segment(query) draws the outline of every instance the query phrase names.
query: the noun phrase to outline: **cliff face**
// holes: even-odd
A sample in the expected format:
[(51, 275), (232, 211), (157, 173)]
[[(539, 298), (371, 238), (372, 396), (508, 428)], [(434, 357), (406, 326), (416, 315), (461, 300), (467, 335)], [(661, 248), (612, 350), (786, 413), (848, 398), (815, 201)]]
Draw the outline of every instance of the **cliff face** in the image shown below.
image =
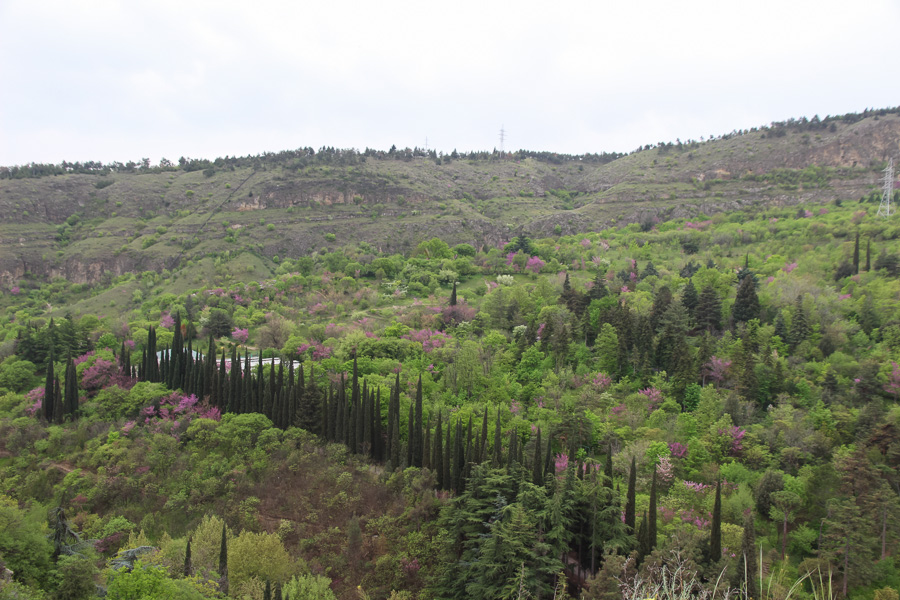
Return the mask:
[[(449, 242), (494, 247), (523, 232), (534, 237), (582, 232), (644, 220), (682, 218), (767, 205), (783, 205), (856, 199), (880, 188), (881, 166), (890, 155), (900, 156), (900, 115), (889, 114), (817, 127), (784, 127), (725, 137), (714, 141), (640, 151), (606, 164), (570, 161), (557, 164), (531, 159), (435, 161), (431, 159), (393, 160), (370, 158), (349, 166), (259, 163), (200, 171), (141, 171), (107, 174), (66, 174), (35, 179), (0, 179), (0, 286), (10, 286), (28, 275), (44, 279), (60, 277), (79, 283), (90, 283), (132, 271), (172, 269), (183, 260), (228, 250), (248, 249), (266, 256), (297, 256), (365, 241), (385, 252), (403, 252), (434, 236)], [(791, 180), (768, 176), (781, 169), (809, 171), (808, 167), (825, 168)]]

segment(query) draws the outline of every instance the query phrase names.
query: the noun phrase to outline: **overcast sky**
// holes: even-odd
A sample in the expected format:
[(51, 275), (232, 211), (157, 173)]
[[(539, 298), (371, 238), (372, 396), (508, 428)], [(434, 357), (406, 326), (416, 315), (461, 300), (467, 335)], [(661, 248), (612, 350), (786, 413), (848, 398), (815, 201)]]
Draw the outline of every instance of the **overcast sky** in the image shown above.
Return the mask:
[(256, 154), (308, 146), (375, 148), (426, 146), (439, 150), (488, 150), (499, 146), (501, 125), (507, 133), (506, 148), (575, 153), (630, 150), (647, 143), (705, 137), (794, 117), (844, 113), (900, 105), (899, 47), (900, 1), (664, 1), (647, 0), (527, 2), (454, 1), (274, 1), (0, 0), (0, 163), (128, 160)]

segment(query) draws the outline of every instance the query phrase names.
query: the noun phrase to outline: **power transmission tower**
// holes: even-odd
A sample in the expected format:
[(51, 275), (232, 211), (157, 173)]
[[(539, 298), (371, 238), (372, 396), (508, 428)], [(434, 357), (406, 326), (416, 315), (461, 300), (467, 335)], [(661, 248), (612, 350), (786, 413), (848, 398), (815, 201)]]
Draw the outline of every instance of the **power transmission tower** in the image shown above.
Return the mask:
[(893, 159), (891, 157), (884, 171), (884, 181), (883, 194), (881, 202), (876, 216), (885, 217), (890, 217), (893, 213), (891, 205), (891, 198), (893, 193), (894, 177)]
[(499, 132), (500, 144), (500, 151), (502, 155), (504, 152), (504, 147), (506, 139), (506, 133), (503, 125), (501, 125), (500, 134)]

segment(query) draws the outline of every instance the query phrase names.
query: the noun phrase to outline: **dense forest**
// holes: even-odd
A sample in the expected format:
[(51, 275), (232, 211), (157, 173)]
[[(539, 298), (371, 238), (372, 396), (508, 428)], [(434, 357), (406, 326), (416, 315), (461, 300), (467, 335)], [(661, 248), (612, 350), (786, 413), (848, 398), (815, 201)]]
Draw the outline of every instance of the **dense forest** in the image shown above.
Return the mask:
[(287, 598), (497, 599), (502, 598), (898, 598), (900, 576), (900, 240), (896, 219), (876, 217), (878, 197), (874, 195), (821, 204), (759, 208), (539, 239), (521, 235), (493, 247), (425, 240), (405, 254), (384, 254), (368, 243), (328, 239), (321, 252), (276, 260), (228, 249), (162, 272), (129, 273), (97, 286), (28, 277), (0, 291), (0, 568), (0, 598)]

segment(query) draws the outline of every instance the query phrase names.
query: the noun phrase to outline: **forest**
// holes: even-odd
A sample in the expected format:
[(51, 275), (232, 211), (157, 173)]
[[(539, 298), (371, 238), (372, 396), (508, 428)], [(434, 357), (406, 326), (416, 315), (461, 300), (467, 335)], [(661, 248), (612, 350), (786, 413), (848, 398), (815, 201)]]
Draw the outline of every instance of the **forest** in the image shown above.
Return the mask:
[(406, 254), (386, 254), (364, 241), (324, 238), (321, 251), (273, 260), (249, 252), (226, 250), (186, 261), (173, 270), (126, 273), (98, 287), (28, 276), (0, 292), (0, 599), (162, 598), (321, 599), (453, 599), (898, 598), (900, 580), (900, 230), (895, 217), (879, 218), (876, 194), (824, 203), (757, 207), (688, 219), (659, 220), (535, 240), (523, 233), (498, 245), (448, 244), (439, 238), (423, 240)]

